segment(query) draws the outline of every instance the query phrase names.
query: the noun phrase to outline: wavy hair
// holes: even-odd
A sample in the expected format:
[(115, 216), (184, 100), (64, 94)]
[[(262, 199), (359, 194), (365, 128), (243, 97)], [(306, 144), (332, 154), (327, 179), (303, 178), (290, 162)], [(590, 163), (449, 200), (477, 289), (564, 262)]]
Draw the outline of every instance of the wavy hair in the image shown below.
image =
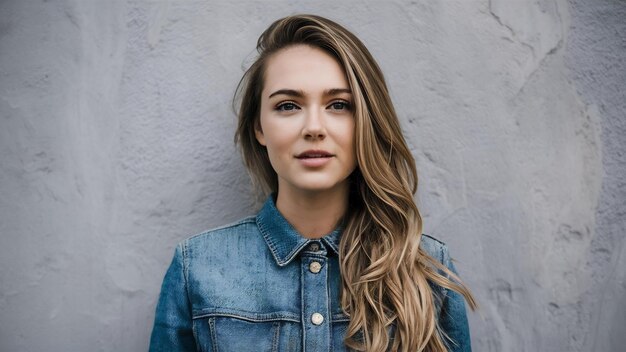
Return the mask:
[[(266, 63), (273, 54), (289, 46), (303, 44), (321, 49), (336, 59), (344, 70), (353, 95), (357, 168), (351, 175), (349, 209), (344, 218), (344, 230), (341, 237), (339, 258), (342, 283), (341, 306), (350, 319), (344, 343), (350, 348), (361, 351), (386, 351), (390, 345), (393, 351), (447, 351), (446, 336), (437, 324), (435, 302), (438, 298), (431, 284), (453, 290), (463, 295), (473, 310), (476, 305), (471, 293), (455, 274), (419, 247), (422, 230), (422, 218), (413, 198), (417, 188), (418, 179), (414, 159), (407, 146), (381, 70), (367, 49), (356, 36), (335, 22), (315, 15), (294, 15), (277, 20), (264, 31), (257, 42), (258, 57), (245, 73), (236, 90), (234, 102), (240, 101), (235, 142), (239, 144), (244, 162), (256, 182), (266, 193), (278, 191), (277, 175), (270, 163), (266, 149), (256, 141), (255, 129), (259, 128), (260, 110)], [(395, 336), (389, 336), (388, 329), (395, 324)]]

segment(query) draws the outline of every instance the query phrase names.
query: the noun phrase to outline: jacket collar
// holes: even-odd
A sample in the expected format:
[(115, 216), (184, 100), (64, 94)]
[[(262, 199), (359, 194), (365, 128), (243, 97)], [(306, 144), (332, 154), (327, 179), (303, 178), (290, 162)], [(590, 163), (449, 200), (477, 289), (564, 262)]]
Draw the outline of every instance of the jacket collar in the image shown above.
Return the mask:
[(338, 250), (342, 226), (337, 227), (334, 231), (318, 240), (307, 239), (299, 234), (277, 209), (275, 204), (274, 193), (268, 197), (264, 205), (256, 217), (256, 221), (257, 225), (276, 261), (279, 266), (284, 266), (288, 264), (306, 247), (313, 242), (322, 242), (326, 247), (331, 249), (336, 254), (338, 254)]

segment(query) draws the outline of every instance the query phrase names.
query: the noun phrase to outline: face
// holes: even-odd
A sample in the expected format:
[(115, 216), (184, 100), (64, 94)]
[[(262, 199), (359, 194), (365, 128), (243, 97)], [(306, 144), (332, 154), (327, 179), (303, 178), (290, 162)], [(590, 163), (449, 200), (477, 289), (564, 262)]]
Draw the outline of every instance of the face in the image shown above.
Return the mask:
[(256, 132), (257, 141), (266, 147), (271, 164), (278, 176), (279, 192), (290, 192), (347, 191), (347, 179), (356, 166), (354, 131), (355, 127), (352, 105), (352, 96), (343, 70), (335, 59), (320, 49), (304, 45), (298, 45), (283, 49), (270, 57), (266, 64), (264, 87), (261, 100), (260, 125)]

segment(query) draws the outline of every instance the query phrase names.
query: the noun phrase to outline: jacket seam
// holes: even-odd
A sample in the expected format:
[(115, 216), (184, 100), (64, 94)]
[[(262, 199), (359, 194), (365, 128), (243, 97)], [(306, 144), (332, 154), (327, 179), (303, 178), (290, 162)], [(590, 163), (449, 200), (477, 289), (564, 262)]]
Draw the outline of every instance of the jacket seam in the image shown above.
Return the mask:
[(279, 350), (280, 334), (280, 329), (281, 325), (279, 321), (275, 321), (273, 324), (274, 331), (272, 345), (272, 352), (278, 351)]
[(187, 299), (188, 307), (190, 314), (192, 310), (190, 292), (188, 283), (189, 281), (188, 277), (189, 273), (189, 262), (187, 242), (185, 240), (180, 246), (181, 248), (183, 273), (184, 285), (185, 292)]
[(446, 243), (436, 238), (431, 235), (429, 235), (424, 233), (421, 235), (429, 238), (433, 240), (443, 246), (447, 245), (446, 244)]
[(225, 313), (217, 312), (215, 313), (209, 313), (200, 315), (193, 317), (194, 320), (208, 318), (212, 319), (219, 317), (233, 318), (250, 322), (258, 323), (269, 322), (285, 321), (294, 322), (301, 322), (294, 318), (282, 316), (271, 317), (265, 318), (255, 318), (247, 316), (240, 315), (232, 313)]
[(209, 324), (209, 328), (211, 336), (211, 341), (213, 352), (218, 352), (217, 335), (215, 326), (215, 322), (214, 318), (210, 318), (208, 322)]
[[(451, 270), (448, 264), (449, 255), (447, 252), (447, 247), (444, 243), (441, 247), (442, 264), (449, 270)], [(443, 308), (444, 304), (448, 297), (448, 289), (444, 287), (442, 287), (443, 297), (442, 302), (442, 306)]]
[(210, 229), (204, 231), (191, 236), (186, 239), (185, 241), (189, 241), (194, 240), (199, 237), (201, 237), (209, 235), (217, 231), (224, 230), (250, 223), (254, 223), (254, 216), (248, 216), (244, 218), (232, 223), (217, 227)]

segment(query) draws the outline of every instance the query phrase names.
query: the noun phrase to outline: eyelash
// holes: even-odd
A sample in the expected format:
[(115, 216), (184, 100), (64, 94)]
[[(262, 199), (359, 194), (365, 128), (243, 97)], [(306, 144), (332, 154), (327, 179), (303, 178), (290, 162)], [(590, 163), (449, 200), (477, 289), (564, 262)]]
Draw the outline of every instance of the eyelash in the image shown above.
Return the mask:
[[(295, 103), (291, 101), (287, 101), (279, 104), (275, 107), (275, 110), (284, 112), (287, 111), (292, 111), (300, 108)], [(337, 100), (330, 103), (329, 106), (332, 106), (336, 104), (343, 104), (343, 109), (335, 109), (338, 110), (349, 110), (351, 109), (351, 105), (349, 102), (341, 100)], [(291, 106), (295, 107), (289, 110), (284, 110), (285, 105), (286, 106)]]
[[(283, 102), (279, 104), (275, 107), (275, 110), (280, 111), (282, 112), (295, 110), (295, 108), (298, 108), (296, 104), (294, 102), (286, 101), (288, 102)], [(293, 106), (294, 108), (287, 110), (284, 109), (285, 106)]]
[(330, 104), (331, 106), (335, 104), (343, 104), (343, 109), (341, 110), (351, 110), (351, 105), (350, 103), (346, 101), (338, 100), (339, 101), (335, 101)]

